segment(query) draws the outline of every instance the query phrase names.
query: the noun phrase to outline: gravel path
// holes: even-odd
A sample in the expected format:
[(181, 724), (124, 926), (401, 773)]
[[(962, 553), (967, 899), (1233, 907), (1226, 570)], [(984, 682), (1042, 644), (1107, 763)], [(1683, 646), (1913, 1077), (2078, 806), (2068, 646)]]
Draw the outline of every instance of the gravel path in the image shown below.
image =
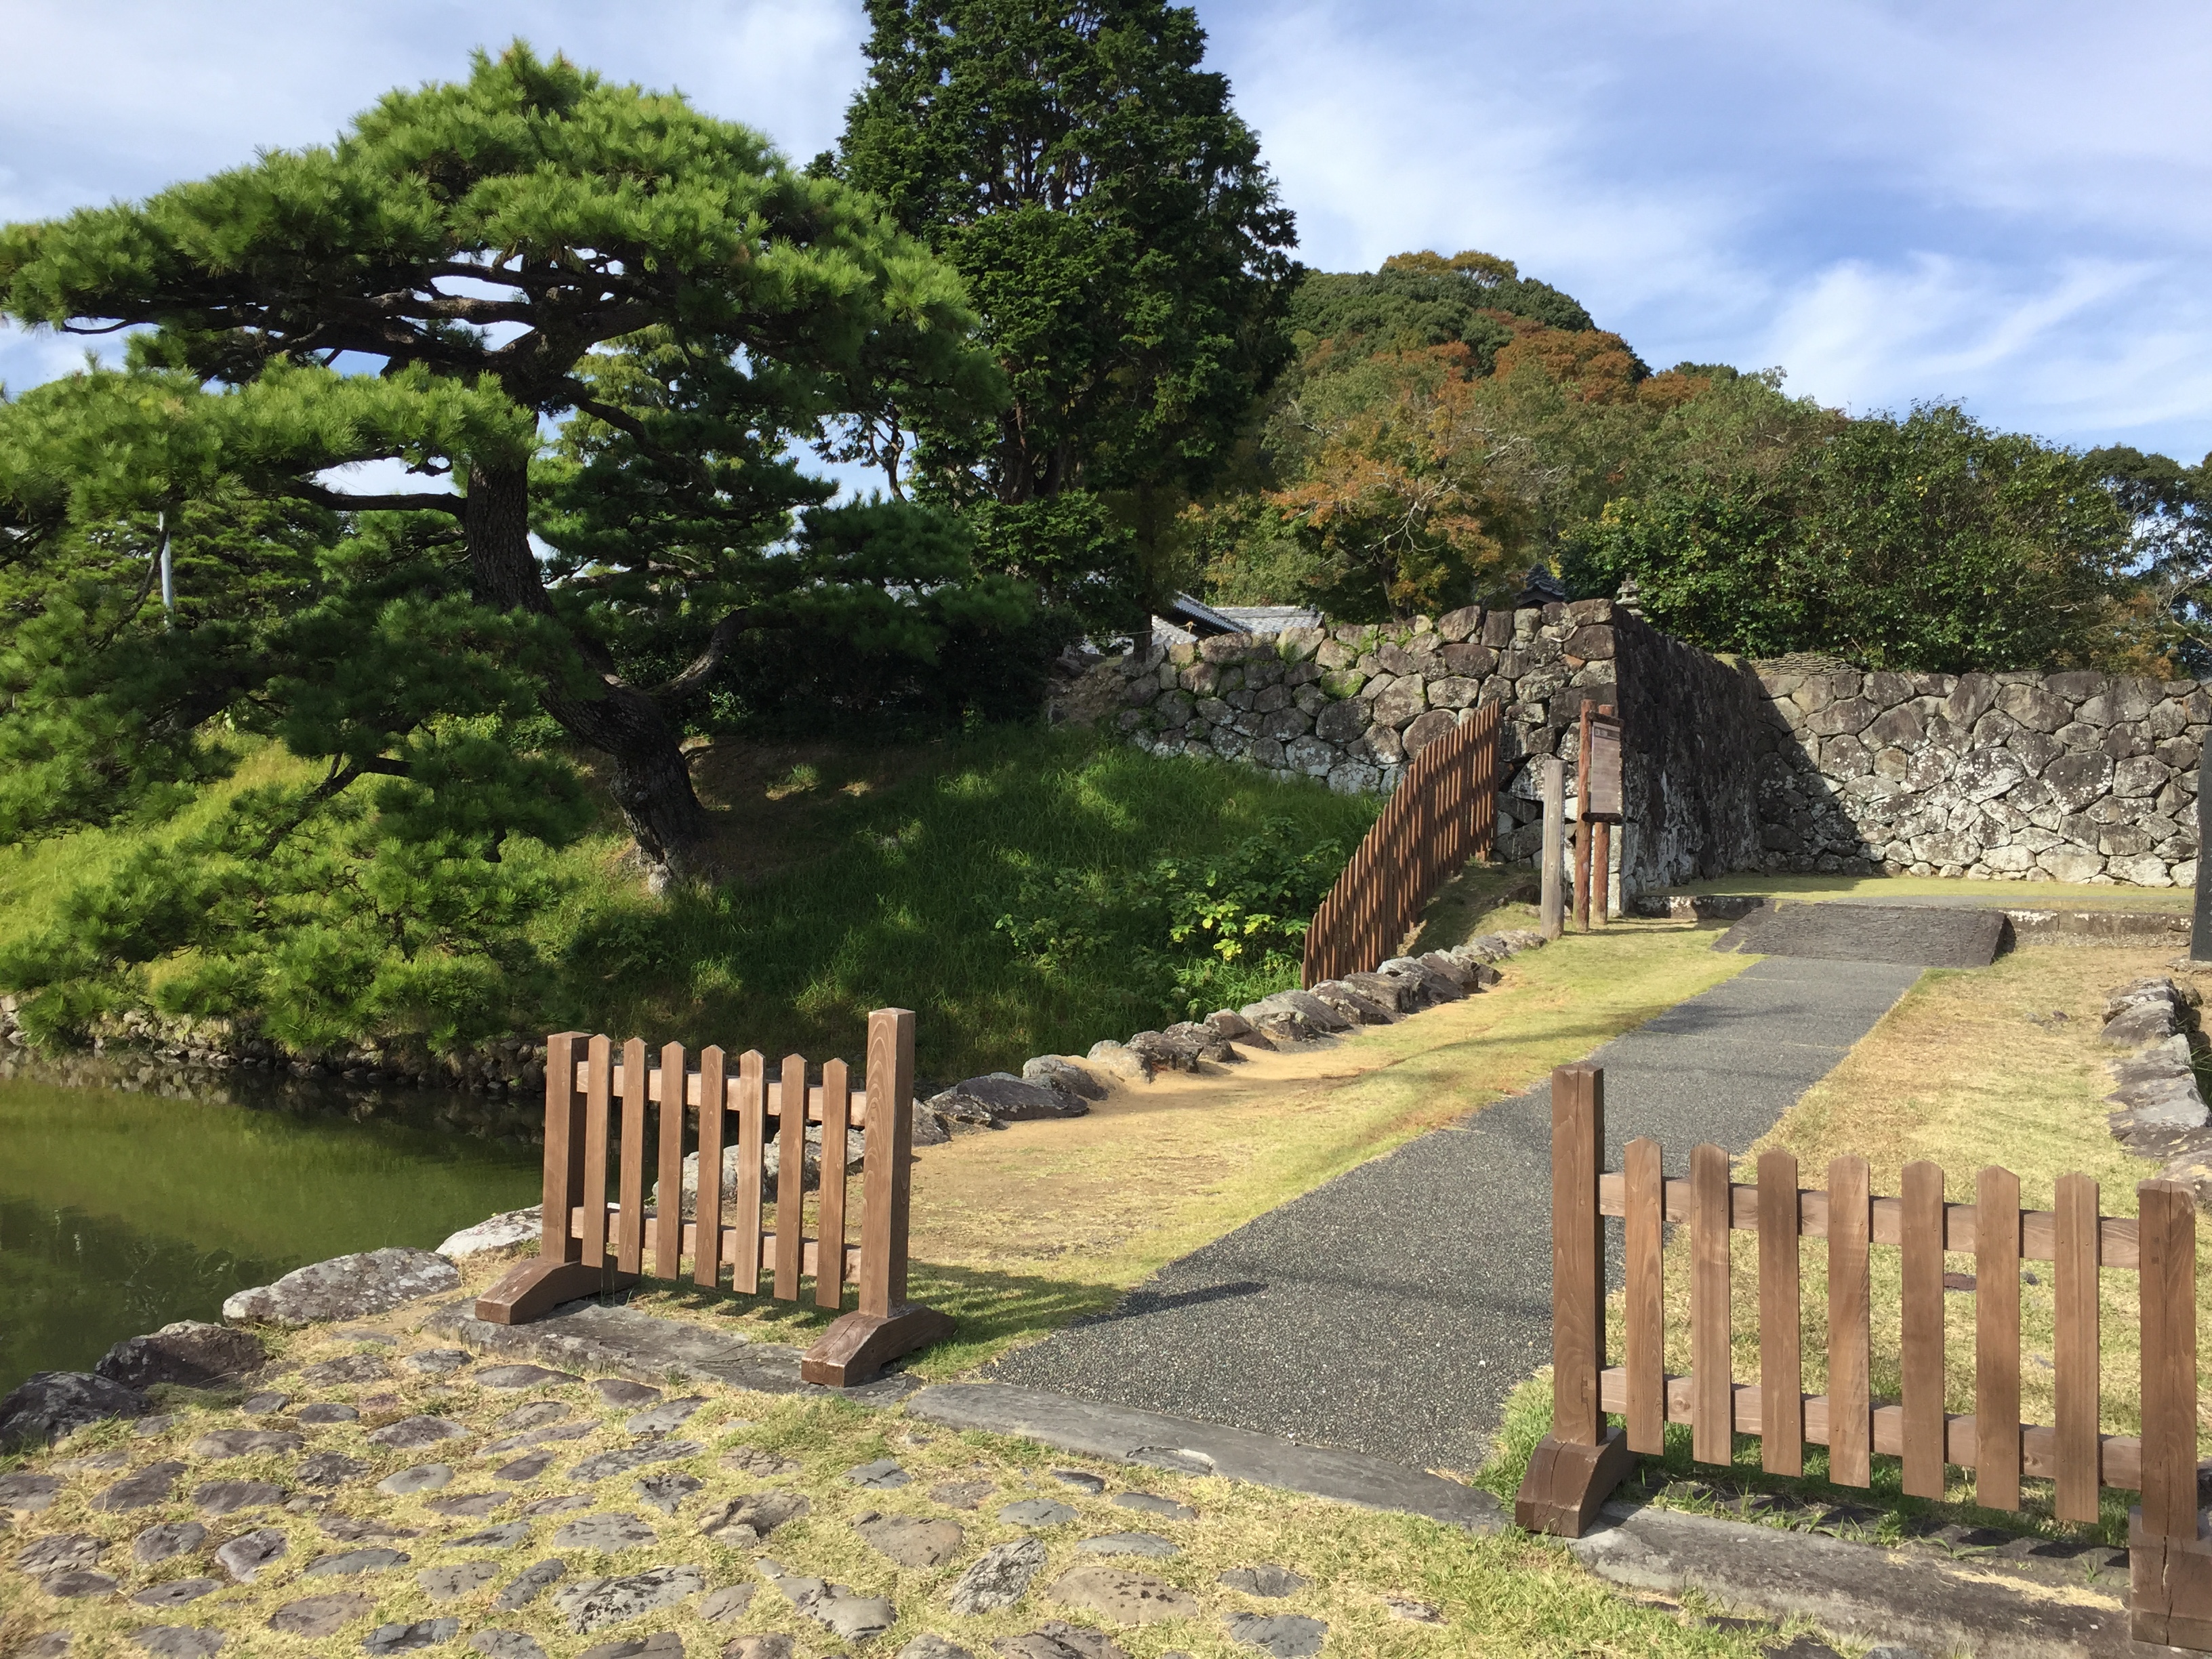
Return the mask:
[[(1165, 1269), (1115, 1311), (1003, 1358), (987, 1373), (995, 1380), (1370, 1453), (1416, 1467), (1470, 1471), (1483, 1462), (1504, 1395), (1549, 1356), (1548, 1085), (1419, 1139), (1265, 1215)], [(1772, 957), (1600, 1048), (1592, 1059), (1607, 1068), (1608, 1167), (1617, 1167), (1622, 1142), (1644, 1133), (1662, 1141), (1668, 1173), (1686, 1173), (1692, 1145), (1708, 1139), (1741, 1152), (1838, 1061), (1919, 975), (1917, 966)]]

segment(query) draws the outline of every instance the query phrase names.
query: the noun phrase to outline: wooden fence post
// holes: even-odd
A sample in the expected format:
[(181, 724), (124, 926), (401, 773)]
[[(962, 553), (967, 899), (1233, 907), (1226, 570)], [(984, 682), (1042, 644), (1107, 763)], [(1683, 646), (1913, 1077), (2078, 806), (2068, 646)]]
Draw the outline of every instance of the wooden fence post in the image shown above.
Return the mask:
[(1516, 1522), (1528, 1530), (1577, 1538), (1634, 1465), (1623, 1429), (1605, 1426), (1598, 1377), (1605, 1351), (1603, 1224), (1598, 1208), (1598, 1182), (1604, 1154), (1602, 1068), (1579, 1064), (1557, 1068), (1553, 1075), (1553, 1426), (1534, 1453), (1516, 1496)]
[(2136, 1641), (2200, 1649), (2212, 1648), (2212, 1544), (2200, 1530), (2197, 1475), (2198, 1407), (2196, 1300), (2196, 1219), (2193, 1194), (2178, 1182), (2152, 1181), (2139, 1184), (2142, 1395), (2141, 1505), (2130, 1512), (2130, 1633)]
[(1558, 940), (1564, 930), (1564, 902), (1561, 865), (1565, 855), (1565, 817), (1564, 761), (1553, 756), (1542, 763), (1542, 860), (1540, 915), (1541, 933), (1547, 940)]
[[(547, 1109), (539, 1255), (515, 1264), (476, 1302), (475, 1317), (497, 1325), (526, 1322), (566, 1302), (629, 1287), (636, 1275), (618, 1273), (605, 1252), (606, 1091), (608, 1085), (605, 1039), (570, 1032), (548, 1036), (546, 1088)], [(589, 1091), (575, 1088), (577, 1063), (588, 1055), (592, 1066)], [(580, 1210), (584, 1221), (580, 1238), (572, 1219)], [(591, 1249), (593, 1217), (597, 1217), (597, 1249)], [(599, 1137), (596, 1159), (592, 1156), (591, 1136)], [(589, 1182), (594, 1170), (599, 1178), (596, 1188)]]
[(841, 1388), (871, 1378), (889, 1361), (951, 1334), (954, 1322), (944, 1313), (906, 1302), (915, 1015), (908, 1010), (887, 1009), (872, 1012), (869, 1023), (860, 1307), (836, 1321), (801, 1358), (803, 1381)]

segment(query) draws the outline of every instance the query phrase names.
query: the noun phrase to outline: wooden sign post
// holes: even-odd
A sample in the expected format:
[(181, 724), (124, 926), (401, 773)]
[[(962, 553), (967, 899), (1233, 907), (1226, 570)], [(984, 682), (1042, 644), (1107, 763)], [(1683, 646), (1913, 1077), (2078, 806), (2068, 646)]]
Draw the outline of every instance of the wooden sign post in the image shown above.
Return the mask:
[(1623, 817), (1623, 780), (1620, 724), (1611, 704), (1593, 707), (1585, 702), (1581, 710), (1578, 751), (1577, 819), (1576, 829), (1574, 913), (1577, 927), (1586, 930), (1607, 926), (1610, 902), (1611, 824)]
[(1565, 810), (1564, 763), (1555, 757), (1543, 760), (1541, 776), (1542, 807), (1541, 876), (1540, 891), (1540, 932), (1547, 941), (1559, 939), (1563, 931), (1562, 865), (1565, 853), (1564, 816)]

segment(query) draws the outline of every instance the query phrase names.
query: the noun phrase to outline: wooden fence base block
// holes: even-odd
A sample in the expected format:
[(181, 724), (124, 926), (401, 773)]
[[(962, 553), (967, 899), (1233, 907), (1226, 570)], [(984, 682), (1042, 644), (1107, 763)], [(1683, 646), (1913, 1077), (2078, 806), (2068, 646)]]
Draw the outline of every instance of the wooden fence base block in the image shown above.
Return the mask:
[(1566, 1443), (1547, 1434), (1535, 1449), (1516, 1498), (1515, 1522), (1526, 1531), (1577, 1539), (1588, 1529), (1603, 1503), (1633, 1470), (1637, 1457), (1627, 1447), (1625, 1429), (1609, 1427), (1599, 1444)]
[(802, 1356), (800, 1372), (803, 1382), (839, 1388), (855, 1386), (873, 1379), (889, 1362), (950, 1335), (955, 1327), (951, 1316), (925, 1306), (902, 1304), (884, 1316), (853, 1312), (838, 1318)]
[(638, 1275), (581, 1261), (552, 1261), (538, 1257), (516, 1263), (475, 1303), (475, 1317), (489, 1323), (512, 1325), (530, 1322), (563, 1303), (629, 1288), (636, 1283)]
[(2212, 1538), (2204, 1534), (2201, 1519), (2196, 1539), (2153, 1537), (2145, 1532), (2139, 1507), (2130, 1514), (2130, 1634), (2136, 1641), (2201, 1651), (2212, 1651)]

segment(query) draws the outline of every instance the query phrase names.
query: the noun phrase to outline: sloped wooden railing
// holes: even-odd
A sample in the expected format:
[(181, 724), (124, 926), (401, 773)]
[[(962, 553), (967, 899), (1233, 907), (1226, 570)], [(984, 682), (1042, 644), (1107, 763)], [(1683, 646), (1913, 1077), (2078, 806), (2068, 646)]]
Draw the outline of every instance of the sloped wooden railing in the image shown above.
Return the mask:
[[(858, 1285), (858, 1309), (835, 1322), (801, 1360), (803, 1379), (841, 1387), (865, 1381), (891, 1359), (951, 1333), (946, 1316), (906, 1302), (915, 1017), (908, 1010), (879, 1010), (870, 1015), (866, 1081), (856, 1096), (845, 1061), (830, 1060), (813, 1086), (803, 1056), (786, 1056), (774, 1081), (759, 1051), (738, 1055), (733, 1076), (721, 1048), (705, 1048), (692, 1070), (682, 1044), (664, 1045), (652, 1065), (645, 1042), (563, 1032), (548, 1037), (542, 1237), (538, 1256), (518, 1264), (477, 1302), (477, 1317), (500, 1324), (525, 1323), (564, 1302), (628, 1288), (642, 1275), (690, 1280), (707, 1288), (727, 1279), (733, 1291), (840, 1309), (848, 1283)], [(816, 1238), (803, 1237), (805, 1135), (810, 1122), (823, 1127)], [(866, 1129), (858, 1243), (850, 1240), (847, 1129)], [(693, 1220), (684, 1219), (679, 1197), (688, 1121), (695, 1113), (699, 1175)], [(763, 1226), (763, 1176), (769, 1146), (778, 1149), (773, 1226)], [(734, 1215), (724, 1217), (720, 1170), (730, 1146), (738, 1150)], [(655, 1209), (645, 1206), (649, 1157), (660, 1195)]]
[(1498, 737), (1504, 705), (1492, 702), (1415, 753), (1398, 786), (1312, 919), (1305, 940), (1302, 979), (1306, 987), (1372, 968), (1397, 953), (1400, 945), (1443, 881), (1472, 858), (1490, 850), (1495, 834)]
[[(1640, 1454), (1661, 1454), (1667, 1422), (1689, 1425), (1695, 1462), (1729, 1465), (1736, 1435), (1758, 1437), (1764, 1471), (1800, 1475), (1806, 1444), (1826, 1444), (1831, 1482), (1868, 1487), (1875, 1455), (1899, 1457), (1905, 1494), (1941, 1499), (1948, 1464), (1972, 1470), (1976, 1504), (2019, 1510), (2023, 1476), (2049, 1479), (2058, 1519), (2094, 1522), (2106, 1488), (2140, 1493), (2130, 1516), (2131, 1629), (2137, 1640), (2212, 1651), (2212, 1541), (2201, 1534), (2197, 1504), (2197, 1238), (2193, 1194), (2179, 1182), (2139, 1183), (2140, 1218), (2100, 1216), (2099, 1183), (2077, 1173), (2057, 1181), (2054, 1211), (2022, 1210), (2018, 1176), (1994, 1165), (1977, 1172), (1975, 1204), (1946, 1203), (1943, 1170), (1928, 1161), (1905, 1164), (1899, 1197), (1873, 1196), (1863, 1157), (1832, 1159), (1825, 1190), (1800, 1188), (1796, 1158), (1783, 1150), (1761, 1154), (1754, 1185), (1732, 1182), (1729, 1154), (1711, 1144), (1692, 1149), (1688, 1179), (1665, 1179), (1657, 1141), (1630, 1140), (1621, 1173), (1604, 1173), (1603, 1070), (1577, 1064), (1553, 1073), (1553, 1428), (1535, 1451), (1516, 1501), (1516, 1521), (1527, 1528), (1577, 1537)], [(2140, 1279), (2141, 1436), (2101, 1434), (2100, 1270), (2134, 1270)], [(2055, 1426), (2021, 1423), (2022, 1261), (2051, 1262), (2054, 1288)], [(1971, 1413), (1945, 1412), (1945, 1254), (1975, 1257), (1974, 1405)], [(1901, 1251), (1900, 1398), (1893, 1404), (1872, 1399), (1869, 1253), (1876, 1246)], [(1690, 1374), (1665, 1374), (1662, 1239), (1668, 1221), (1691, 1229)], [(1800, 1247), (1804, 1237), (1826, 1240), (1826, 1393), (1802, 1393)], [(1756, 1233), (1759, 1378), (1747, 1384), (1733, 1376), (1730, 1232)], [(1603, 1217), (1625, 1218), (1623, 1365), (1607, 1368)]]

